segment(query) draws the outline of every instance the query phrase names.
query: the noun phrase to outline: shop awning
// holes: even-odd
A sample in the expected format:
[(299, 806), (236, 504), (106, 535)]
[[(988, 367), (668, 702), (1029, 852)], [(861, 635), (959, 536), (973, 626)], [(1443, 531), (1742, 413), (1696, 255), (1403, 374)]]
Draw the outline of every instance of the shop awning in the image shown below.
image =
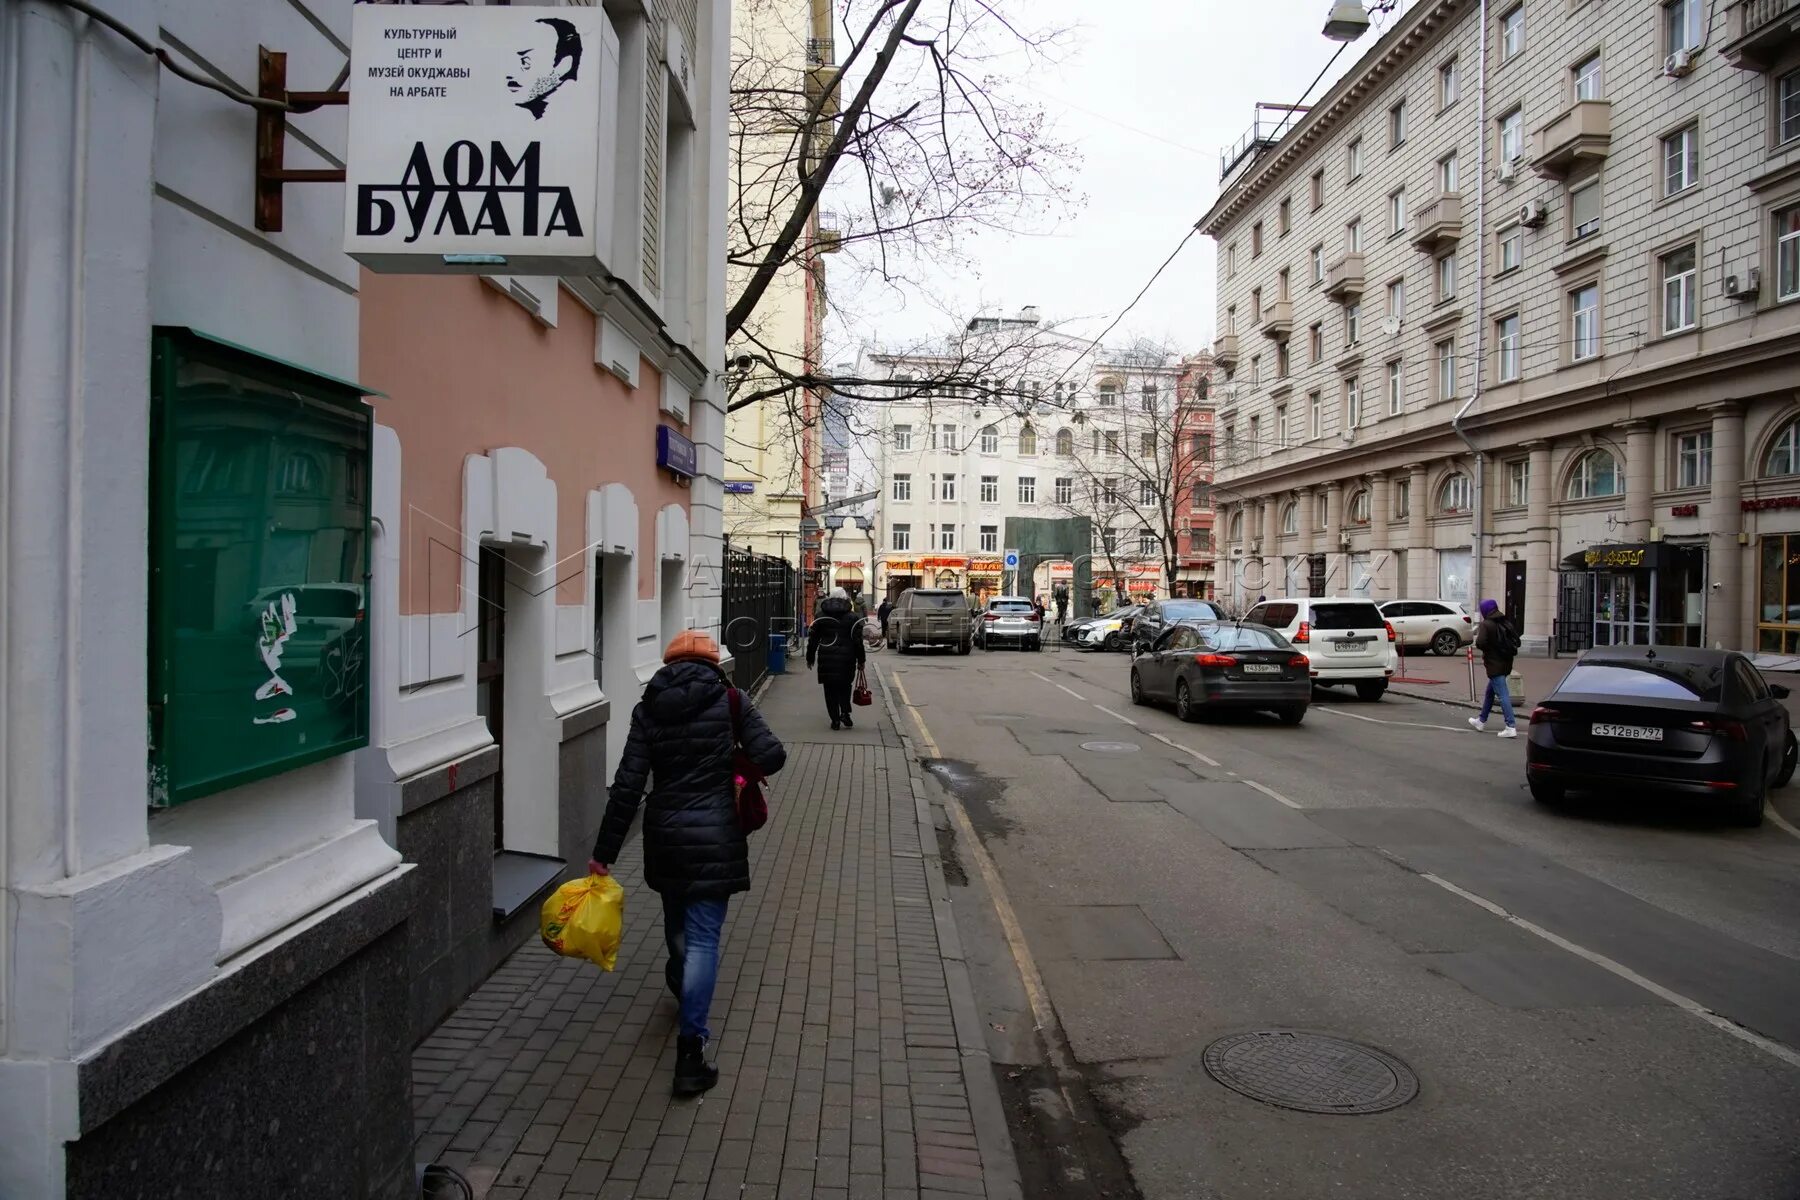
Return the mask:
[(835, 571), (835, 578), (840, 583), (861, 583), (864, 579), (864, 573), (861, 565), (839, 565)]

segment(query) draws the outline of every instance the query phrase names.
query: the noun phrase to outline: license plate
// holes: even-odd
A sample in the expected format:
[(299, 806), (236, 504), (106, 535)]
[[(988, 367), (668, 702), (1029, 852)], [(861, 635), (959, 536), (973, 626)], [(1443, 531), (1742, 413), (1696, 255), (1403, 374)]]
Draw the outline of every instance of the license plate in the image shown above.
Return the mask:
[(1248, 674), (1256, 674), (1269, 675), (1278, 674), (1282, 671), (1279, 666), (1267, 664), (1244, 664), (1242, 670)]
[(1645, 741), (1663, 741), (1663, 729), (1659, 727), (1651, 727), (1602, 723), (1594, 723), (1591, 728), (1592, 736)]
[(1363, 640), (1340, 639), (1333, 643), (1333, 653), (1363, 653), (1368, 642)]

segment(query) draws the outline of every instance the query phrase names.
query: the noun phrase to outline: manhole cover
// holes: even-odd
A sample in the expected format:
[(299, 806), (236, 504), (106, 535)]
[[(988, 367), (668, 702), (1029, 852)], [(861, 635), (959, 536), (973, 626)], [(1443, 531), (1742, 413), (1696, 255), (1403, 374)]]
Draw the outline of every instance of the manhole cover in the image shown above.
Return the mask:
[(1418, 1077), (1397, 1059), (1378, 1050), (1328, 1036), (1280, 1030), (1263, 1030), (1220, 1039), (1206, 1049), (1203, 1060), (1206, 1071), (1218, 1082), (1248, 1097), (1285, 1108), (1314, 1113), (1359, 1114), (1379, 1112), (1405, 1105), (1418, 1094)]
[(1102, 753), (1130, 753), (1138, 751), (1140, 747), (1136, 743), (1120, 741), (1107, 741), (1102, 740), (1084, 742), (1080, 744), (1083, 750)]

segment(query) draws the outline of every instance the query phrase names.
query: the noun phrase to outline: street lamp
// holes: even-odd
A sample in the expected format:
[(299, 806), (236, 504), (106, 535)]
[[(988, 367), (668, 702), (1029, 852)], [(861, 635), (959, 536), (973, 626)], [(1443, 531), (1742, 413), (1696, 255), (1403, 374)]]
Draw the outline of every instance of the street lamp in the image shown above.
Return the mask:
[(1329, 39), (1341, 42), (1352, 42), (1361, 37), (1370, 27), (1369, 17), (1359, 0), (1339, 0), (1331, 7), (1322, 34)]

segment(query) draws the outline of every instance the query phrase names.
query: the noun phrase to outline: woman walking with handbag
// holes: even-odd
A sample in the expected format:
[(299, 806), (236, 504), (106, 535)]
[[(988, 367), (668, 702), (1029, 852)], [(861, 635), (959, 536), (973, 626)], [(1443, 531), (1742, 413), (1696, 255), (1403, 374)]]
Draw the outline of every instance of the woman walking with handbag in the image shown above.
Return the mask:
[(738, 814), (739, 755), (764, 776), (781, 770), (786, 751), (746, 696), (731, 687), (720, 667), (719, 644), (705, 632), (690, 629), (675, 636), (632, 714), (628, 737), (589, 864), (590, 873), (605, 875), (616, 859), (649, 784), (643, 827), (645, 883), (662, 897), (668, 958), (664, 976), (681, 1009), (673, 1091), (678, 1095), (697, 1095), (716, 1084), (719, 1071), (706, 1063), (707, 1021), (717, 976), (721, 934), (729, 896), (749, 889), (747, 831)]
[(807, 648), (806, 662), (810, 669), (816, 665), (833, 731), (854, 726), (851, 714), (852, 687), (866, 660), (860, 620), (853, 614), (846, 590), (837, 587), (822, 604), (819, 617), (813, 622)]

